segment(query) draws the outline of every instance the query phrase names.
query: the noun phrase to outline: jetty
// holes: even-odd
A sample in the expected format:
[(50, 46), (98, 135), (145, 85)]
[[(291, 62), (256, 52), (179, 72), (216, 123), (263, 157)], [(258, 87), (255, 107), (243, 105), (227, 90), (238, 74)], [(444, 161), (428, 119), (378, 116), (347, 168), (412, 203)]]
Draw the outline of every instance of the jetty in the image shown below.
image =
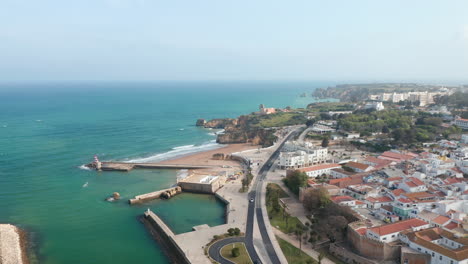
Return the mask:
[(150, 163), (141, 163), (119, 162), (94, 162), (86, 165), (86, 166), (93, 169), (105, 171), (129, 171), (133, 169), (178, 169), (176, 170), (185, 169), (209, 169), (219, 167), (219, 166), (202, 165), (184, 164), (172, 164)]
[(129, 204), (133, 205), (134, 204), (139, 204), (156, 199), (163, 197), (163, 198), (168, 199), (182, 192), (182, 188), (178, 186), (175, 187), (161, 190), (136, 196), (133, 198), (129, 200)]

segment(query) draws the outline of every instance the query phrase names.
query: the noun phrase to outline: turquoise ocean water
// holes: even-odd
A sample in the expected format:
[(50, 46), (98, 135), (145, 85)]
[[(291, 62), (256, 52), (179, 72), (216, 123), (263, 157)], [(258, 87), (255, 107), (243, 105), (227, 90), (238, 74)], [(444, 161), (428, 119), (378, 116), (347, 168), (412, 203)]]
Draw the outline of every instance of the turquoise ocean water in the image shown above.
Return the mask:
[[(258, 105), (262, 103), (269, 107), (304, 107), (313, 100), (310, 95), (314, 88), (326, 86), (330, 83), (208, 82), (94, 83), (74, 83), (0, 84), (0, 221), (15, 224), (29, 231), (37, 263), (166, 263), (167, 259), (136, 218), (148, 207), (156, 212), (178, 233), (190, 231), (192, 226), (203, 224), (216, 225), (224, 223), (224, 205), (209, 195), (183, 194), (167, 201), (155, 201), (149, 204), (137, 207), (129, 207), (125, 200), (135, 195), (171, 186), (176, 182), (176, 172), (163, 170), (137, 170), (127, 173), (110, 172), (102, 173), (81, 169), (80, 165), (90, 162), (96, 153), (101, 160), (127, 160), (154, 161), (216, 147), (213, 131), (193, 126), (197, 118), (213, 118), (234, 117), (257, 110)], [(104, 198), (116, 191), (121, 194), (122, 200), (115, 203), (104, 202)], [(298, 96), (303, 92), (308, 92), (309, 96), (305, 98)]]

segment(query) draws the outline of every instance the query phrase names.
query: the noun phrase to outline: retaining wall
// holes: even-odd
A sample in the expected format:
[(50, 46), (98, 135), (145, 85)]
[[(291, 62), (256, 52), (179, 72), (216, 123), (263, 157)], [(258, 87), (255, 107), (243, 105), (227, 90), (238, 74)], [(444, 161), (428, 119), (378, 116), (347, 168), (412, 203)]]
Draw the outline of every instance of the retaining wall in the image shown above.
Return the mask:
[(172, 231), (156, 214), (149, 210), (144, 213), (144, 218), (143, 220), (145, 225), (153, 236), (160, 244), (163, 248), (165, 253), (172, 262), (172, 263), (189, 264), (191, 263), (183, 251), (179, 246), (175, 240), (175, 235)]
[(363, 264), (374, 264), (378, 263), (377, 261), (373, 261), (369, 259), (363, 257), (356, 254), (341, 246), (334, 244), (330, 244), (329, 250), (331, 254), (332, 254), (346, 263)]
[(215, 196), (219, 199), (224, 203), (225, 203), (225, 222), (228, 223), (229, 223), (229, 219), (230, 209), (231, 211), (230, 206), (231, 206), (229, 201), (227, 200), (223, 197), (217, 193), (215, 193)]
[(370, 239), (365, 236), (358, 233), (348, 226), (347, 237), (351, 247), (357, 251), (361, 255), (365, 257), (382, 261), (396, 259), (400, 258), (400, 252), (401, 246), (397, 245), (392, 245), (378, 241)]

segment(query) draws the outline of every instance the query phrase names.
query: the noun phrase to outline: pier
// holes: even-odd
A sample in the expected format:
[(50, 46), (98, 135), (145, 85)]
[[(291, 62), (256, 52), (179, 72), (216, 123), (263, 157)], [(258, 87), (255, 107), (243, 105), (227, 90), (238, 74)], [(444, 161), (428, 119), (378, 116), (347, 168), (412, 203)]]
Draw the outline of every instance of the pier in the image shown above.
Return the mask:
[(118, 162), (94, 162), (87, 165), (87, 167), (99, 170), (106, 171), (129, 171), (133, 169), (178, 169), (176, 170), (183, 169), (209, 169), (218, 167), (220, 166), (204, 165), (182, 164), (172, 164), (150, 163), (140, 163)]
[(129, 204), (133, 205), (142, 203), (156, 199), (161, 198), (159, 197), (169, 198), (182, 192), (182, 191), (181, 187), (177, 186), (175, 187), (161, 190), (136, 196), (132, 199), (129, 200)]

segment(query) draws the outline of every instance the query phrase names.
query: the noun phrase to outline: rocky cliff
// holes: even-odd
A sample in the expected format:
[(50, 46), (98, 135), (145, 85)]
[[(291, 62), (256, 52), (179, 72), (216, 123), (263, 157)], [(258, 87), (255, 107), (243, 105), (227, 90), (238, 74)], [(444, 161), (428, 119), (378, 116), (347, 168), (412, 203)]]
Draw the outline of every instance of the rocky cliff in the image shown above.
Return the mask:
[[(213, 119), (209, 121), (205, 122), (203, 126), (206, 128), (220, 129), (224, 129), (228, 126), (233, 126), (237, 125), (237, 119), (227, 118), (223, 118), (225, 119)], [(198, 121), (197, 122), (198, 124)]]
[(197, 125), (201, 126), (202, 122), (205, 128), (225, 129), (224, 133), (218, 134), (217, 137), (217, 143), (225, 144), (246, 143), (251, 143), (255, 145), (269, 146), (273, 144), (276, 139), (274, 135), (275, 130), (271, 129), (267, 129), (261, 128), (254, 126), (254, 123), (249, 116), (240, 116), (239, 118), (235, 119), (228, 118), (224, 119), (215, 119), (208, 121), (201, 119), (197, 120)]

